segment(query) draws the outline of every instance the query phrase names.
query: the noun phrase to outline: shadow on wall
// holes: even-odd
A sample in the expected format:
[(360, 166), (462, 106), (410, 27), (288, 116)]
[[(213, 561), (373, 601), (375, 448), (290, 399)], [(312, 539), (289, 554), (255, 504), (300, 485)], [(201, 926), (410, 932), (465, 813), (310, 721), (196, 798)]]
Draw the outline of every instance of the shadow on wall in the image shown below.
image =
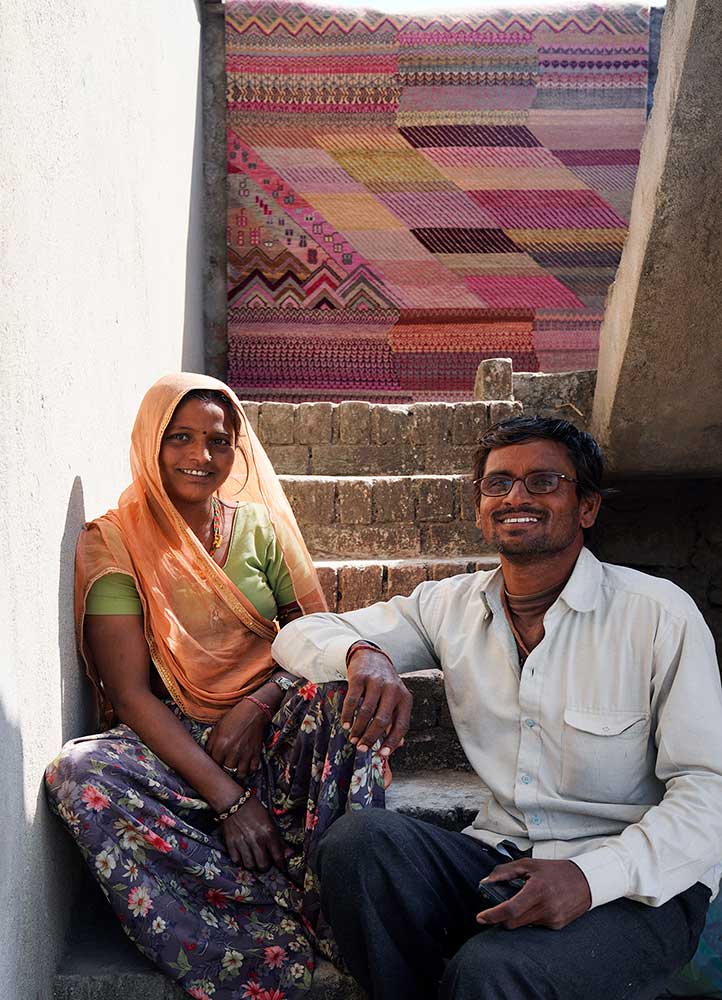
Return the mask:
[(86, 520), (82, 480), (76, 475), (70, 493), (64, 529), (59, 552), (58, 611), (59, 662), (60, 676), (62, 742), (89, 732), (95, 728), (94, 701), (90, 685), (85, 677), (80, 658), (77, 652), (74, 622), (74, 563), (77, 538)]
[(203, 285), (203, 278), (205, 261), (204, 246), (203, 175), (203, 119), (202, 86), (203, 47), (201, 42), (202, 22), (201, 0), (191, 0), (195, 9), (199, 24), (199, 40), (196, 94), (195, 123), (187, 232), (184, 319), (181, 365), (183, 371), (204, 372)]

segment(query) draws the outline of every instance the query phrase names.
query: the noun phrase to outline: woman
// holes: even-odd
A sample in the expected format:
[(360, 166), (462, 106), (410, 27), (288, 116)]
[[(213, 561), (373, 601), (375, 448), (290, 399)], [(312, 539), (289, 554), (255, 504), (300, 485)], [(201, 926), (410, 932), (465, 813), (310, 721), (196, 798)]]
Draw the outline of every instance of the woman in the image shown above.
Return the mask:
[(127, 933), (140, 949), (196, 998), (293, 997), (310, 985), (316, 950), (335, 959), (333, 942), (320, 917), (316, 881), (310, 863), (319, 836), (344, 809), (383, 804), (383, 760), (377, 753), (355, 751), (339, 721), (344, 685), (299, 684), (274, 666), (269, 649), (279, 623), (326, 606), (311, 561), (276, 475), (231, 390), (216, 379), (181, 373), (158, 380), (143, 399), (131, 437), (132, 484), (120, 497), (118, 508), (86, 526), (79, 539), (76, 560), (76, 618), (80, 648), (103, 715), (112, 729), (68, 743), (45, 774), (49, 801), (74, 838)]

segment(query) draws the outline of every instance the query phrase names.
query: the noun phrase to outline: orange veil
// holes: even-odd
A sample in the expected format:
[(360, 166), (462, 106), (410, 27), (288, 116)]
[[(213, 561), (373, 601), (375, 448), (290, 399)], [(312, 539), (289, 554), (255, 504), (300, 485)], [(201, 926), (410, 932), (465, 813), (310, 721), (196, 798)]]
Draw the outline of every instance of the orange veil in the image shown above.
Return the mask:
[(180, 373), (160, 378), (142, 399), (132, 433), (130, 458), (133, 481), (120, 497), (117, 508), (84, 526), (78, 541), (75, 568), (75, 612), (79, 646), (106, 721), (112, 716), (112, 708), (103, 690), (98, 671), (83, 634), (86, 599), (93, 582), (109, 573), (121, 572), (133, 577), (143, 606), (145, 633), (153, 662), (173, 699), (189, 717), (214, 723), (245, 694), (257, 688), (273, 671), (270, 647), (277, 630), (276, 624), (262, 617), (214, 561), (172, 504), (162, 485), (158, 460), (162, 437), (174, 411), (185, 394), (193, 389), (220, 390), (230, 399), (242, 426), (232, 472), (218, 492), (225, 502), (255, 502), (264, 504), (284, 555), (298, 601), (305, 613), (326, 610), (325, 601), (310, 557), (289, 504), (269, 460), (247, 420), (236, 395), (223, 383), (208, 376)]

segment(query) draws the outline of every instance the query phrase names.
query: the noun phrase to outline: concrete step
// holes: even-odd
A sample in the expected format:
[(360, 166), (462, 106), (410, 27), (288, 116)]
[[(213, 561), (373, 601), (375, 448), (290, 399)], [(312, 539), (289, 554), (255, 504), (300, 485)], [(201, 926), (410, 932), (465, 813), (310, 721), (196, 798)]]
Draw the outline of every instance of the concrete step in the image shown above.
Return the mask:
[[(54, 1000), (183, 1000), (187, 995), (138, 952), (126, 936), (95, 885), (86, 878), (69, 948), (54, 980)], [(458, 831), (471, 822), (478, 806), (478, 780), (475, 775), (448, 772), (431, 775), (417, 772), (396, 777), (387, 797), (387, 808)], [(329, 962), (321, 962), (315, 973), (308, 1000), (364, 1000), (365, 994), (349, 976), (341, 974)]]
[(310, 552), (316, 559), (331, 560), (347, 557), (354, 559), (411, 558), (426, 557), (459, 558), (459, 554), (488, 552), (475, 522), (476, 515), (472, 483), (468, 475), (420, 475), (402, 476), (281, 476), (281, 481)]
[(330, 610), (340, 612), (354, 610), (397, 595), (408, 596), (418, 584), (427, 580), (439, 580), (464, 573), (495, 569), (499, 561), (491, 556), (466, 555), (454, 558), (378, 559), (358, 559), (316, 560), (315, 564)]
[(299, 475), (347, 475), (431, 473), (468, 473), (479, 439), (490, 423), (523, 412), (521, 403), (503, 400), (498, 402), (418, 403), (405, 405), (375, 404), (360, 401), (291, 403), (243, 401), (243, 405), (250, 423), (257, 432), (277, 472)]

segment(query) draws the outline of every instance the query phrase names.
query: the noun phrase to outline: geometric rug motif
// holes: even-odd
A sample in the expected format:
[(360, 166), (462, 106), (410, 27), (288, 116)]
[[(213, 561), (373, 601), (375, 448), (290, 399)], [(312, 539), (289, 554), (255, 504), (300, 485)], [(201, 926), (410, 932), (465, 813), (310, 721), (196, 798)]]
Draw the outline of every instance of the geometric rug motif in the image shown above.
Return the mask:
[(486, 11), (477, 15), (416, 17), (288, 3), (230, 0), (225, 4), (228, 148), (228, 381), (247, 398), (301, 400), (356, 398), (383, 401), (470, 399), (477, 365), (486, 357), (510, 356), (517, 371), (561, 371), (595, 367), (605, 298), (623, 249), (648, 106), (650, 12), (640, 5), (567, 4), (556, 10)]

